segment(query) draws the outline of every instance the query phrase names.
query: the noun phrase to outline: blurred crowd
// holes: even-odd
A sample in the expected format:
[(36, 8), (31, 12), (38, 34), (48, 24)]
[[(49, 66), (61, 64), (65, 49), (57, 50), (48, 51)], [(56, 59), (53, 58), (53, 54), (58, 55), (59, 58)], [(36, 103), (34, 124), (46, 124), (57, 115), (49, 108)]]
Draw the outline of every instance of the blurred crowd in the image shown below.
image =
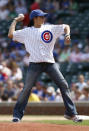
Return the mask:
[[(55, 89), (53, 86), (49, 86), (45, 85), (42, 81), (38, 81), (34, 87), (32, 89), (31, 95), (29, 96), (29, 100), (27, 101), (32, 102), (39, 102), (43, 101), (47, 102), (48, 101), (53, 102), (51, 101), (58, 102), (63, 102), (61, 93), (59, 88)], [(3, 83), (1, 80), (0, 85), (0, 102), (4, 101), (13, 102), (11, 101), (16, 101), (18, 97), (24, 86), (23, 82), (15, 82), (11, 80), (7, 80), (9, 81)], [(88, 101), (89, 99), (89, 80), (85, 82), (84, 76), (82, 74), (78, 76), (78, 82), (74, 83), (72, 83), (70, 88), (71, 92), (71, 94), (70, 94), (73, 101)]]
[[(20, 93), (24, 86), (23, 77), (24, 72), (24, 68), (27, 68), (29, 64), (28, 60), (29, 58), (29, 54), (24, 50), (24, 46), (20, 43), (16, 43), (12, 40), (7, 39), (7, 37), (2, 34), (2, 31), (0, 31), (0, 102), (5, 101), (9, 101), (9, 102), (17, 100), (18, 97)], [(29, 25), (30, 21), (29, 16), (30, 12), (35, 9), (41, 9), (49, 13), (49, 15), (46, 19), (45, 22), (49, 24), (62, 24), (63, 22), (60, 17), (57, 21), (57, 12), (61, 13), (63, 11), (68, 11), (72, 16), (77, 10), (78, 12), (78, 3), (74, 0), (25, 0), (0, 0), (0, 22), (7, 21), (12, 21), (18, 14), (22, 13), (26, 16), (25, 17), (24, 21), (21, 23), (20, 28), (24, 28)], [(64, 40), (64, 35), (57, 39), (55, 46), (54, 52), (53, 52), (56, 62), (60, 63), (68, 61), (69, 62), (76, 62), (74, 63), (81, 62), (89, 62), (89, 34), (87, 34), (86, 39), (86, 46), (83, 47), (82, 43), (80, 41), (76, 40), (71, 43), (71, 46), (65, 45)], [(62, 99), (61, 94), (59, 89), (55, 89), (54, 87), (50, 86), (46, 86), (40, 81), (38, 81), (32, 90), (31, 96), (29, 97), (29, 101), (57, 101), (55, 102), (62, 101)], [(85, 83), (83, 74), (82, 76), (81, 74), (79, 77), (79, 82), (77, 83), (72, 83), (70, 88), (71, 90), (72, 99), (75, 100), (89, 100), (89, 80)], [(78, 34), (80, 32), (77, 32), (77, 36)]]
[(85, 80), (84, 75), (79, 75), (78, 78), (78, 82), (76, 83), (72, 83), (71, 88), (71, 96), (73, 100), (75, 100), (84, 101), (89, 100), (89, 81), (88, 79), (85, 83)]

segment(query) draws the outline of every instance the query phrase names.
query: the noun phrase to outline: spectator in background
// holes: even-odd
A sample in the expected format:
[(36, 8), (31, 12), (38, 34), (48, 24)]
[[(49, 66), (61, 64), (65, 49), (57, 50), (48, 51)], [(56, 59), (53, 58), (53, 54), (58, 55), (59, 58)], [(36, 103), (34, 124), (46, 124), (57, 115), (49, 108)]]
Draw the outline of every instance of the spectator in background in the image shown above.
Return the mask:
[(52, 4), (49, 8), (48, 6), (46, 10), (50, 13), (49, 14), (47, 18), (47, 22), (51, 24), (53, 24), (57, 21), (54, 20), (56, 19), (55, 8)]
[(82, 53), (80, 49), (81, 49), (77, 44), (73, 46), (73, 49), (71, 53), (70, 54), (69, 61), (71, 62), (75, 62), (76, 63), (81, 62), (81, 57), (83, 53)]
[(44, 96), (43, 87), (44, 86), (43, 83), (40, 81), (37, 82), (35, 87), (33, 87), (32, 92), (32, 93), (36, 94), (39, 98), (41, 100), (43, 100), (43, 94)]
[(4, 101), (8, 101), (9, 103), (9, 98), (8, 93), (3, 93), (1, 96), (0, 102)]
[(48, 0), (43, 2), (43, 7), (41, 7), (43, 11), (44, 10), (49, 13), (48, 17), (47, 18), (47, 22), (51, 24), (55, 23), (55, 21), (54, 21), (56, 18), (55, 10), (55, 6), (53, 4), (51, 0)]
[(0, 0), (0, 8), (2, 8), (2, 7), (7, 5), (9, 0)]
[(26, 14), (27, 12), (27, 7), (26, 9), (25, 5), (23, 5), (21, 1), (18, 1), (18, 4), (15, 9), (17, 14)]
[(39, 1), (35, 0), (33, 0), (33, 3), (30, 7), (30, 9), (31, 11), (36, 9), (40, 9)]
[(89, 46), (86, 46), (84, 50), (84, 52), (81, 57), (81, 62), (89, 62)]
[(12, 80), (8, 80), (6, 84), (5, 91), (4, 89), (4, 94), (8, 94), (9, 99), (10, 98), (14, 96), (13, 83), (13, 81)]
[(24, 50), (20, 48), (20, 49), (16, 47), (17, 48), (13, 47), (12, 47), (10, 55), (9, 53), (10, 58), (14, 59), (16, 62), (16, 64), (17, 62), (19, 66), (20, 64), (22, 59), (25, 55), (26, 54), (26, 50), (25, 52)]
[(5, 39), (4, 38), (1, 44), (1, 48), (4, 49), (8, 48), (8, 41)]
[(80, 96), (78, 100), (81, 101), (89, 101), (89, 86), (88, 88), (87, 86), (83, 88), (82, 95)]
[(9, 58), (10, 52), (9, 53), (8, 48), (4, 48), (2, 54), (2, 61), (6, 61), (4, 60), (9, 61), (10, 56)]
[(83, 88), (87, 86), (87, 83), (86, 83), (83, 75), (79, 75), (78, 80), (78, 82), (74, 85), (76, 86), (78, 91), (81, 92), (82, 92)]
[(46, 0), (45, 3), (45, 10), (49, 11), (50, 9), (54, 8), (53, 4), (51, 0)]
[(50, 86), (47, 88), (46, 101), (54, 101), (55, 99), (55, 91), (54, 87)]
[(63, 102), (63, 100), (61, 94), (59, 87), (56, 91), (55, 100), (57, 102)]
[(60, 1), (58, 0), (53, 0), (53, 3), (52, 3), (55, 9), (55, 11), (58, 11), (60, 8)]
[(2, 61), (3, 71), (4, 74), (5, 72), (7, 76), (10, 77), (12, 72), (11, 71), (7, 66), (7, 65), (6, 61)]
[(10, 6), (8, 8), (10, 12), (8, 15), (8, 20), (10, 20), (14, 19), (17, 15), (16, 11), (15, 10), (15, 6), (12, 4), (7, 5)]
[(18, 50), (16, 50), (16, 60), (15, 58), (16, 63), (18, 66), (19, 67), (22, 69), (23, 68), (23, 64), (22, 60), (24, 56), (25, 55), (23, 51), (21, 52)]
[(78, 3), (74, 0), (70, 0), (70, 9), (73, 13), (74, 12), (78, 10)]
[(69, 45), (68, 47), (66, 44), (60, 55), (58, 58), (58, 62), (65, 62), (69, 61), (70, 51)]
[(78, 85), (77, 87), (76, 83), (73, 83), (71, 87), (71, 96), (72, 100), (76, 101), (77, 100), (78, 100), (82, 93), (83, 92), (78, 91)]
[(14, 81), (18, 81), (22, 80), (22, 69), (21, 71), (20, 66), (19, 68), (15, 61), (12, 60), (14, 59), (9, 59), (8, 66), (11, 70), (12, 72), (11, 76), (10, 77), (11, 80)]
[(13, 101), (16, 101), (18, 97), (24, 86), (23, 82), (18, 82), (20, 83), (13, 83), (13, 88), (14, 94), (12, 98)]
[(4, 66), (0, 65), (0, 81), (5, 81), (9, 78), (8, 77), (6, 73), (3, 73), (3, 67)]
[(40, 102), (40, 99), (38, 95), (34, 93), (31, 93), (30, 98), (29, 96), (28, 102)]
[(29, 53), (26, 53), (26, 54), (23, 59), (24, 66), (26, 66), (26, 68), (29, 64), (29, 55), (30, 57)]
[(47, 86), (45, 85), (42, 86), (43, 90), (43, 97), (42, 101), (47, 101)]
[(76, 83), (76, 86), (78, 86), (78, 90), (81, 91), (82, 91), (85, 86), (87, 86), (87, 83), (85, 81), (84, 75), (79, 75), (78, 79), (79, 81), (80, 82)]
[(9, 10), (5, 7), (7, 6), (4, 6), (0, 8), (0, 20), (6, 20), (8, 18), (9, 12)]
[[(19, 2), (21, 2), (21, 3), (24, 7), (26, 4), (25, 0), (13, 0), (14, 2), (15, 7), (19, 5)], [(12, 0), (11, 0), (12, 1)]]
[(21, 91), (24, 87), (24, 83), (23, 82), (19, 82), (18, 85), (18, 86), (20, 90)]
[(63, 10), (68, 10), (70, 6), (70, 4), (69, 0), (63, 0), (61, 4)]
[[(84, 94), (84, 93), (83, 89), (88, 86), (87, 85), (87, 83), (83, 80), (85, 80), (83, 75), (79, 75), (78, 80), (78, 82), (77, 83), (73, 83), (71, 87), (71, 96), (73, 100), (78, 100), (82, 99), (82, 94)], [(85, 92), (86, 92), (86, 91), (85, 90)], [(83, 98), (84, 98), (84, 97), (83, 96)]]
[(15, 65), (12, 69), (12, 74), (10, 78), (12, 81), (18, 81), (22, 80), (22, 73), (21, 69), (17, 66), (15, 68)]

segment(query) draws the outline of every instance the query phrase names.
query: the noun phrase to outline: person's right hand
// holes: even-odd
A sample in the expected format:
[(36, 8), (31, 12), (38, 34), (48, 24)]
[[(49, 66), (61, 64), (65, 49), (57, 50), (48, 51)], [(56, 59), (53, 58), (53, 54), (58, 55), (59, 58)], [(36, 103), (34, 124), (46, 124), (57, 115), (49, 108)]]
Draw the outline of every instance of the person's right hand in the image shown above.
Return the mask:
[(19, 22), (24, 20), (24, 15), (23, 14), (19, 14), (18, 17), (15, 18), (16, 21)]
[(71, 35), (65, 37), (65, 45), (70, 45), (71, 41), (70, 36)]

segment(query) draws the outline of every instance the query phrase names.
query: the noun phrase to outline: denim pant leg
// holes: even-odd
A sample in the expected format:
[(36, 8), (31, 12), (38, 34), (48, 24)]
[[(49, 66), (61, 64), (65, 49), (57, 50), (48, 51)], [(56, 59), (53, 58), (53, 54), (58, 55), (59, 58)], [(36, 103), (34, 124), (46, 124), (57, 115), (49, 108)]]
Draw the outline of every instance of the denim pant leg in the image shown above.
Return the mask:
[(64, 103), (66, 109), (65, 114), (72, 116), (73, 115), (78, 114), (76, 110), (76, 108), (70, 97), (70, 90), (66, 81), (63, 76), (59, 70), (59, 69), (56, 63), (52, 64), (48, 64), (48, 66), (46, 70), (46, 72), (52, 79), (60, 89), (63, 99)]
[(23, 117), (25, 108), (27, 104), (29, 96), (31, 92), (32, 87), (33, 87), (37, 79), (37, 78), (41, 72), (40, 66), (36, 64), (30, 64), (27, 74), (26, 78), (25, 85), (21, 93), (20, 92), (20, 96), (19, 96), (16, 104), (14, 109), (13, 116), (14, 117), (18, 117), (20, 119)]

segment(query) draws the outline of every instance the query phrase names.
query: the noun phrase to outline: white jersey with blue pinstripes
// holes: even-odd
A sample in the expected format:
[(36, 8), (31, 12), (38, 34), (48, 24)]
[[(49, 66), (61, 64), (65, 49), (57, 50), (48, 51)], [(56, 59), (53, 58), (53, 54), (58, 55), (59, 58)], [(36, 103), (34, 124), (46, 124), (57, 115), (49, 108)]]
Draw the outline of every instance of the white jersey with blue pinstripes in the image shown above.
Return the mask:
[(38, 63), (42, 62), (55, 63), (55, 61), (53, 55), (53, 51), (55, 43), (57, 38), (60, 37), (61, 34), (64, 34), (64, 30), (65, 26), (64, 24), (60, 25), (45, 25), (43, 24), (40, 28), (30, 27), (20, 30), (16, 31), (14, 31), (13, 36), (13, 40), (25, 44), (26, 51), (30, 54), (29, 61), (30, 62)]

